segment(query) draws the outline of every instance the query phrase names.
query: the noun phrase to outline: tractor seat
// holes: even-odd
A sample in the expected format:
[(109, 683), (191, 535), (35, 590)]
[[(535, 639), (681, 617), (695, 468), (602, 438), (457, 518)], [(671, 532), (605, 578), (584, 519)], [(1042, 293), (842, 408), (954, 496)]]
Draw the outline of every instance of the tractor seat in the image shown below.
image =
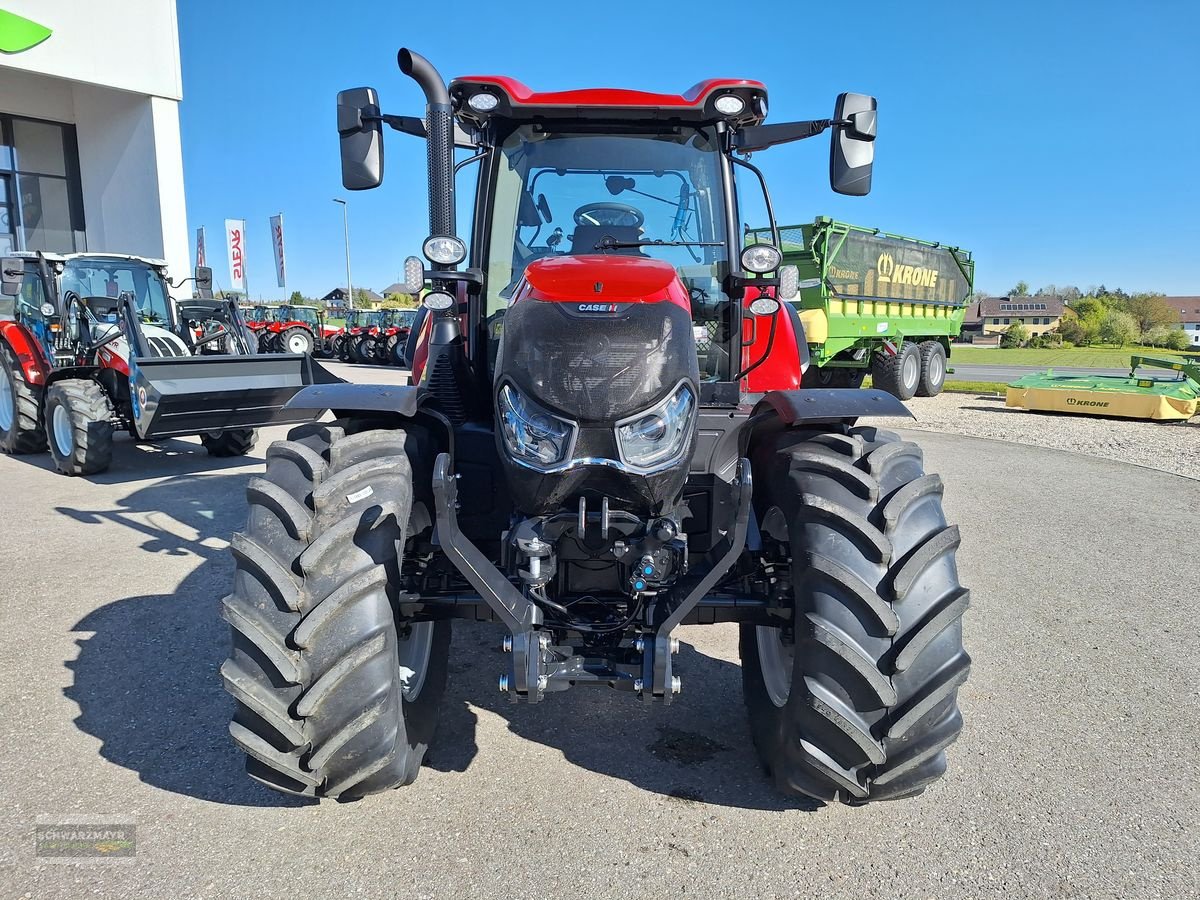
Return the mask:
[(632, 242), (644, 239), (638, 226), (585, 225), (577, 225), (571, 237), (572, 244), (571, 255), (593, 254), (605, 252), (611, 252), (629, 255), (645, 255), (635, 247), (604, 251), (595, 248), (606, 238), (620, 242)]

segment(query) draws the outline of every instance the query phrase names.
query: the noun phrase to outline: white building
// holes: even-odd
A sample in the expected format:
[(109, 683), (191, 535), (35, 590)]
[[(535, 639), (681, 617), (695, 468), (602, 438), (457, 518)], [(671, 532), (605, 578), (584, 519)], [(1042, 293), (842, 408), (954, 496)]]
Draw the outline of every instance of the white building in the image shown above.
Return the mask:
[[(175, 279), (187, 274), (190, 267), (178, 115), (182, 87), (175, 0), (0, 0), (0, 83), (0, 249), (124, 252), (166, 259)], [(31, 20), (52, 33), (32, 46), (22, 46), (45, 32), (7, 17), (6, 12)]]

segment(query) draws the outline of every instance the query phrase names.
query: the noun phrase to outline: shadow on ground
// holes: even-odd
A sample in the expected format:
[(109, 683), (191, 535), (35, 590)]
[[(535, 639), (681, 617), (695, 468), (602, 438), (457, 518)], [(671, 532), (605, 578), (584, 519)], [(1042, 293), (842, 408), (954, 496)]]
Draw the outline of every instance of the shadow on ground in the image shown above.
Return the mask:
[[(107, 471), (93, 475), (79, 477), (80, 481), (112, 485), (117, 485), (157, 478), (186, 475), (190, 473), (216, 471), (239, 467), (248, 464), (244, 457), (219, 458), (210, 456), (198, 440), (170, 439), (153, 442), (139, 442), (120, 434), (115, 438), (112, 464)], [(46, 471), (54, 471), (54, 465), (48, 450), (40, 453), (15, 455), (10, 458)]]
[[(101, 740), (101, 757), (138, 773), (141, 780), (160, 788), (214, 802), (246, 806), (297, 806), (308, 801), (275, 793), (248, 778), (226, 728), (233, 708), (217, 674), (228, 650), (228, 628), (217, 612), (232, 579), (233, 563), (223, 543), (244, 523), (243, 495), (248, 474), (180, 476), (141, 488), (119, 502), (119, 510), (58, 509), (83, 523), (115, 523), (142, 537), (141, 553), (195, 557), (197, 564), (173, 593), (136, 595), (101, 607), (77, 623), (79, 657), (71, 664), (75, 681), (64, 693), (80, 706), (77, 727)], [(449, 686), (439, 728), (427, 760), (428, 767), (447, 772), (465, 772), (479, 753), (504, 752), (503, 748), (477, 745), (478, 710), (502, 717), (513, 735), (557, 749), (572, 764), (681, 800), (760, 809), (812, 809), (816, 806), (778, 796), (755, 758), (741, 696), (739, 666), (701, 653), (685, 643), (676, 663), (684, 691), (669, 708), (606, 689), (576, 688), (533, 706), (511, 704), (495, 688), (508, 659), (500, 650), (501, 627), (474, 623), (455, 623)]]

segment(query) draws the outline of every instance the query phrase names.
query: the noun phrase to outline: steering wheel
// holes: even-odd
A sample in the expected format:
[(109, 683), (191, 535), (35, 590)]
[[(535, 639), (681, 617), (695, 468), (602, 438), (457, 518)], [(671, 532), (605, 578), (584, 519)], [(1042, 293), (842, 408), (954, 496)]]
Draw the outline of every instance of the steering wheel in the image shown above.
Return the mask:
[(640, 227), (644, 222), (644, 214), (634, 206), (610, 201), (602, 201), (583, 205), (576, 210), (573, 216), (576, 224), (581, 225)]

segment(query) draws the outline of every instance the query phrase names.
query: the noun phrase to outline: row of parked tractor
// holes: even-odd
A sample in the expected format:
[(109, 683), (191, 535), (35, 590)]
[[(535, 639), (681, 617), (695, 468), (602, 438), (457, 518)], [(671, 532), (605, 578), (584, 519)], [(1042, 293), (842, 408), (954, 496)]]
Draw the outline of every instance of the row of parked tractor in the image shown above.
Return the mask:
[(407, 367), (408, 361), (406, 357), (408, 340), (417, 312), (413, 309), (348, 310), (341, 326), (332, 325), (320, 307), (287, 304), (275, 306), (260, 304), (243, 307), (243, 315), (249, 328), (256, 338), (259, 352), (270, 353), (306, 354), (349, 362)]

